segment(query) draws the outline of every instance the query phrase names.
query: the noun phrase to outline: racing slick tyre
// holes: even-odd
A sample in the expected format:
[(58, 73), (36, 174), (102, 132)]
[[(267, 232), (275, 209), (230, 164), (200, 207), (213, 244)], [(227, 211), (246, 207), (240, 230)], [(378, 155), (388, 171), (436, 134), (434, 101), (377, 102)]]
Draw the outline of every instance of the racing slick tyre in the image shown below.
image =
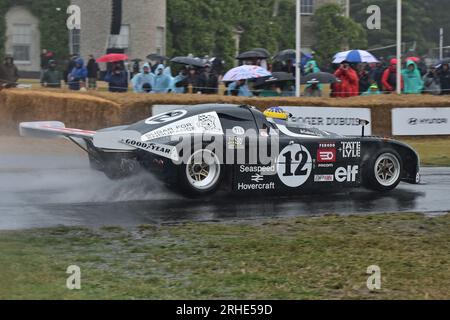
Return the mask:
[(209, 150), (201, 149), (192, 153), (186, 162), (179, 167), (179, 187), (181, 192), (189, 196), (195, 196), (193, 197), (208, 195), (215, 193), (219, 187), (220, 187), (224, 171), (219, 159), (216, 154)]
[(402, 173), (402, 163), (401, 158), (395, 150), (389, 149), (384, 149), (379, 152), (369, 160), (365, 170), (364, 185), (371, 190), (383, 192), (390, 191), (396, 188), (401, 181)]

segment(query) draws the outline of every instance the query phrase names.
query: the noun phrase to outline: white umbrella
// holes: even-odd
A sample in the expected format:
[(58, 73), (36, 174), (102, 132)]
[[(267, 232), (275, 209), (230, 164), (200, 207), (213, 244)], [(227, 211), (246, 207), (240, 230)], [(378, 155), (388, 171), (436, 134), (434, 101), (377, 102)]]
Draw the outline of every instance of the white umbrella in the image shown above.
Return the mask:
[(375, 63), (379, 62), (372, 54), (366, 51), (362, 50), (351, 50), (349, 51), (341, 52), (335, 55), (334, 58), (333, 63), (336, 64), (342, 63), (343, 61), (347, 61), (351, 63)]
[(255, 79), (263, 77), (267, 77), (272, 75), (270, 72), (263, 68), (258, 66), (248, 65), (242, 65), (244, 66), (237, 67), (232, 69), (227, 72), (223, 78), (224, 83), (225, 82), (230, 82), (234, 81), (251, 79)]

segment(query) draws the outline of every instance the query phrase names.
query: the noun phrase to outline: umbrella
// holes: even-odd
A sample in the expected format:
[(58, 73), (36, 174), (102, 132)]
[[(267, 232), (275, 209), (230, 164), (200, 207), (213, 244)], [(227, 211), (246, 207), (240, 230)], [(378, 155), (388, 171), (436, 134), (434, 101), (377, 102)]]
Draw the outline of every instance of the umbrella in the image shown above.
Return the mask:
[(238, 60), (257, 59), (267, 59), (268, 57), (265, 53), (258, 51), (248, 51), (238, 55), (236, 58)]
[(407, 62), (408, 61), (412, 61), (417, 64), (421, 62), (421, 59), (418, 57), (408, 57), (404, 60)]
[[(296, 50), (292, 49), (287, 49), (280, 52), (275, 55), (274, 60), (279, 61), (286, 61), (290, 60), (295, 61), (296, 57)], [(313, 58), (312, 55), (306, 54), (305, 54), (302, 52), (301, 54), (302, 64), (305, 59), (309, 60)]]
[(309, 82), (322, 83), (326, 83), (330, 84), (333, 83), (340, 82), (338, 78), (332, 74), (330, 73), (323, 72), (319, 72), (317, 73), (312, 73), (302, 77), (302, 84), (305, 84)]
[(447, 59), (441, 60), (436, 66), (435, 64), (435, 68), (441, 68), (443, 64), (450, 64), (450, 58), (445, 58)]
[(294, 81), (295, 77), (291, 74), (286, 72), (275, 72), (270, 76), (266, 77), (257, 79), (255, 83), (255, 87), (262, 87), (268, 85), (269, 85), (280, 82)]
[(102, 56), (95, 61), (100, 62), (110, 63), (128, 60), (130, 58), (125, 54), (118, 54), (112, 53), (110, 54), (109, 54)]
[(237, 67), (230, 70), (226, 73), (223, 79), (224, 82), (229, 82), (241, 80), (254, 79), (271, 76), (272, 75), (270, 72), (263, 68), (257, 66), (247, 65), (242, 65), (244, 66)]
[(350, 63), (378, 63), (379, 61), (370, 53), (366, 51), (362, 50), (351, 50), (349, 51), (341, 52), (335, 55), (334, 58), (333, 63), (335, 64), (339, 64), (343, 62), (344, 61), (346, 61)]
[(172, 59), (171, 58), (171, 62), (180, 64), (189, 65), (197, 67), (205, 67), (206, 63), (203, 59), (188, 57), (176, 57)]
[(154, 53), (152, 54), (151, 54), (146, 57), (148, 60), (157, 61), (164, 61), (168, 59), (167, 57), (159, 54)]
[(271, 56), (269, 51), (267, 49), (263, 48), (257, 48), (250, 50), (253, 51), (258, 52), (265, 55), (266, 59), (267, 59)]
[(143, 60), (139, 58), (135, 58), (135, 59), (130, 60), (133, 62), (140, 62)]

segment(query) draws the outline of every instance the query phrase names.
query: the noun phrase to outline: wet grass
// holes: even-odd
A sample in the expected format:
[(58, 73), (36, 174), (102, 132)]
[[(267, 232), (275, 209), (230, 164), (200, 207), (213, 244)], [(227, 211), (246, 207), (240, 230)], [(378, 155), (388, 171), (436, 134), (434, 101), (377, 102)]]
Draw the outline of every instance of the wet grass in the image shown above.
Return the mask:
[[(246, 299), (450, 299), (450, 215), (431, 218), (414, 214), (339, 217), (334, 216), (269, 220), (256, 223), (200, 224), (196, 223), (172, 226), (144, 226), (131, 231), (112, 227), (99, 230), (63, 228), (0, 233), (0, 299), (219, 299), (223, 298)], [(66, 270), (69, 265), (79, 265), (82, 273), (82, 290), (70, 292), (66, 287)], [(379, 265), (382, 271), (382, 290), (375, 292), (369, 291), (366, 286), (367, 277), (366, 270), (369, 265)]]
[(419, 154), (421, 158), (422, 165), (427, 166), (450, 166), (450, 137), (435, 137), (431, 138), (411, 138), (399, 139), (405, 142), (412, 146)]

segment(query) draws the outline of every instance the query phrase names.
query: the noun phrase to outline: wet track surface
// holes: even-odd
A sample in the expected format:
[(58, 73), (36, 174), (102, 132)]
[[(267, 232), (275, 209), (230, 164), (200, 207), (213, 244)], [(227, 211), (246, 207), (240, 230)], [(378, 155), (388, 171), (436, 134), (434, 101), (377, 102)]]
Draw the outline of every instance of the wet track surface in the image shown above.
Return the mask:
[(393, 212), (420, 212), (437, 214), (450, 211), (450, 168), (423, 168), (422, 173), (422, 185), (401, 184), (397, 190), (387, 194), (381, 194), (360, 190), (329, 195), (308, 195), (286, 198), (269, 198), (265, 197), (239, 198), (228, 196), (205, 200), (188, 200), (170, 192), (160, 185), (150, 176), (144, 175), (120, 182), (112, 182), (101, 174), (90, 170), (84, 157), (63, 155), (58, 156), (0, 155), (0, 230), (10, 230), (51, 227), (60, 225), (93, 227), (112, 226), (132, 227), (144, 224), (176, 223), (187, 221), (235, 221), (268, 217), (281, 217), (329, 214), (359, 214)]

